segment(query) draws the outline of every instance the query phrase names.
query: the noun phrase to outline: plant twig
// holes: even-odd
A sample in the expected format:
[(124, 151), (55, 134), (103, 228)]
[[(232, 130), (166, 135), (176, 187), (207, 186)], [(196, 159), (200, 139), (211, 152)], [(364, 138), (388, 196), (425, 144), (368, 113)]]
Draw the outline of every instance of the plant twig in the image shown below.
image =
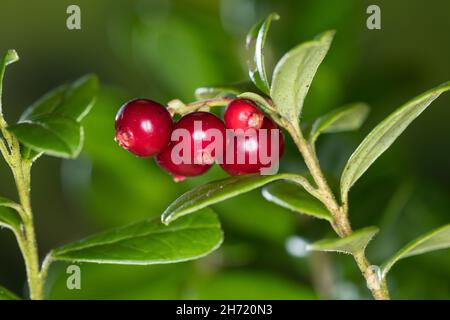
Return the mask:
[(189, 104), (185, 104), (180, 100), (176, 99), (172, 100), (168, 103), (168, 110), (171, 115), (177, 114), (184, 115), (191, 112), (203, 109), (204, 108), (208, 108), (218, 106), (224, 106), (229, 104), (234, 98), (230, 98), (221, 97), (217, 98), (209, 99), (197, 101)]
[(13, 174), (19, 196), (20, 206), (18, 211), (22, 220), (23, 229), (16, 236), (18, 243), (24, 259), (31, 299), (39, 300), (43, 298), (43, 283), (40, 278), (39, 273), (39, 261), (37, 245), (34, 227), (34, 223), (30, 199), (30, 188), (31, 162), (22, 159), (20, 151), (20, 144), (18, 140), (6, 130), (7, 124), (2, 115), (0, 113), (0, 130), (4, 138), (0, 142), (0, 150), (5, 160), (9, 166)]
[[(339, 205), (321, 169), (314, 147), (306, 141), (298, 124), (294, 126), (289, 121), (284, 121), (281, 125), (285, 127), (289, 132), (303, 157), (307, 167), (317, 186), (318, 199), (324, 204), (331, 214), (333, 219), (331, 224), (333, 228), (340, 237), (345, 237), (352, 234), (352, 230), (348, 216), (348, 203), (347, 199), (343, 199), (343, 204)], [(385, 279), (380, 279), (371, 266), (365, 255), (364, 250), (354, 254), (354, 258), (374, 298), (378, 300), (385, 300), (390, 299), (387, 283)]]

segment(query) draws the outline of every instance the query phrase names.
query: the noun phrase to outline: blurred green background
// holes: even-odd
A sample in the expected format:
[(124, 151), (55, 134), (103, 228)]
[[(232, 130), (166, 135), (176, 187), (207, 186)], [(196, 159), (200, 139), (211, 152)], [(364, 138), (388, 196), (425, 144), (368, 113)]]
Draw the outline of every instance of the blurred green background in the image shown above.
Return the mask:
[[(446, 0), (351, 1), (347, 0), (144, 0), (49, 1), (0, 0), (0, 53), (14, 47), (22, 60), (8, 69), (4, 90), (4, 109), (8, 120), (14, 121), (27, 106), (51, 88), (90, 72), (98, 73), (103, 88), (94, 109), (84, 121), (86, 135), (84, 152), (75, 162), (43, 157), (33, 168), (32, 195), (41, 257), (54, 247), (104, 229), (159, 215), (170, 202), (192, 186), (225, 176), (218, 167), (201, 177), (176, 184), (149, 159), (139, 159), (119, 148), (114, 141), (114, 116), (121, 104), (133, 97), (146, 97), (165, 103), (174, 98), (192, 102), (195, 87), (246, 80), (244, 36), (253, 23), (275, 10), (282, 17), (272, 25), (266, 47), (266, 62), (270, 71), (282, 54), (298, 43), (309, 39), (327, 29), (337, 29), (335, 41), (311, 88), (304, 110), (304, 122), (348, 102), (365, 101), (373, 107), (369, 119), (359, 132), (325, 136), (317, 144), (322, 166), (331, 180), (337, 180), (347, 158), (372, 127), (401, 104), (420, 93), (450, 79), (450, 2)], [(352, 259), (348, 256), (319, 254), (300, 256), (290, 249), (297, 243), (333, 236), (326, 223), (292, 213), (267, 202), (256, 191), (216, 205), (225, 231), (225, 244), (214, 254), (194, 262), (156, 266), (117, 266), (81, 264), (82, 289), (69, 291), (65, 285), (65, 264), (59, 263), (52, 267), (47, 288), (48, 298), (77, 299), (98, 299), (259, 298), (278, 299), (344, 298), (369, 299), (369, 293)], [(373, 263), (380, 263), (403, 245), (420, 234), (449, 222), (450, 196), (450, 107), (450, 96), (446, 95), (436, 101), (376, 163), (352, 190), (350, 214), (354, 228), (377, 224), (382, 230), (368, 248), (368, 255)], [(450, 299), (450, 251), (440, 251), (399, 262), (388, 278), (394, 298)], [(0, 283), (18, 293), (26, 291), (23, 262), (12, 234), (4, 230), (0, 234)], [(281, 171), (304, 171), (303, 163), (289, 139)], [(81, 7), (82, 30), (69, 32), (66, 27), (66, 8), (71, 3)], [(0, 165), (0, 195), (16, 198), (15, 189), (9, 172), (2, 161)], [(379, 4), (382, 15), (382, 30), (368, 30), (366, 9), (369, 4)]]

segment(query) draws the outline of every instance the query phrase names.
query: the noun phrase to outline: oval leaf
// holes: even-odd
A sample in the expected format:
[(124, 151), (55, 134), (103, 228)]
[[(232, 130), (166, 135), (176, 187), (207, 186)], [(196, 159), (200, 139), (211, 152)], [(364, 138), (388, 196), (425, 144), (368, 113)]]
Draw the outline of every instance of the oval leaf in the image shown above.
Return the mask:
[(254, 25), (251, 29), (246, 38), (246, 45), (249, 56), (249, 59), (247, 60), (249, 75), (253, 82), (260, 90), (266, 94), (270, 94), (270, 85), (266, 74), (263, 49), (268, 31), (272, 20), (278, 20), (280, 15), (273, 13), (266, 18)]
[(354, 103), (335, 110), (315, 120), (311, 130), (309, 139), (311, 143), (315, 142), (321, 133), (332, 133), (355, 130), (359, 129), (367, 117), (370, 109), (365, 103)]
[(450, 82), (447, 82), (421, 95), (410, 101), (398, 109), (374, 128), (362, 142), (349, 159), (343, 171), (341, 179), (341, 194), (343, 199), (345, 199), (349, 190), (352, 186), (381, 154), (388, 148), (389, 148), (396, 139), (408, 126), (416, 118), (437, 98), (443, 93), (450, 90)]
[(19, 297), (12, 292), (5, 288), (1, 286), (0, 287), (0, 300), (21, 300)]
[(49, 114), (57, 114), (61, 116), (67, 117), (79, 122), (91, 109), (95, 99), (98, 89), (98, 78), (94, 75), (85, 75), (69, 85), (64, 85), (60, 86), (46, 94), (25, 110), (20, 119), (20, 123), (29, 120), (33, 120)]
[(195, 96), (197, 100), (204, 100), (222, 97), (226, 97), (233, 98), (244, 92), (249, 91), (257, 91), (257, 89), (252, 82), (247, 81), (238, 83), (222, 85), (212, 86), (208, 86), (197, 88), (195, 91)]
[(86, 262), (137, 265), (164, 264), (191, 260), (205, 256), (219, 247), (223, 240), (223, 235), (217, 215), (209, 208), (178, 221), (169, 226), (163, 225), (157, 217), (125, 227), (101, 233), (62, 247), (53, 251), (51, 255), (54, 259)]
[(443, 249), (450, 248), (450, 224), (444, 226), (434, 230), (418, 238), (411, 242), (399, 251), (382, 266), (382, 275), (384, 278), (394, 264), (401, 259), (417, 255), (423, 254), (429, 252)]
[(0, 197), (0, 226), (7, 228), (16, 233), (20, 232), (22, 223), (22, 220), (16, 210), (20, 210), (20, 206), (16, 203), (6, 198)]
[(309, 90), (310, 86), (319, 66), (328, 52), (335, 33), (334, 31), (327, 31), (321, 35), (315, 40), (301, 44), (285, 54), (275, 67), (270, 94), (280, 115), (284, 117), (291, 122), (297, 124), (302, 110), (305, 98)]
[(262, 194), (266, 200), (270, 201), (290, 210), (312, 216), (316, 218), (323, 219), (331, 222), (332, 218), (330, 214), (323, 204), (318, 200), (302, 188), (290, 182), (286, 182), (280, 181), (263, 188)]
[(291, 174), (287, 174), (265, 175), (254, 174), (252, 175), (245, 175), (227, 178), (196, 187), (182, 195), (172, 203), (169, 206), (163, 213), (161, 218), (164, 224), (168, 224), (182, 216), (189, 214), (213, 204), (217, 203), (255, 189), (260, 187), (270, 182), (282, 179), (289, 179), (302, 176)]
[(35, 102), (23, 112), (21, 116), (19, 121), (22, 122), (28, 120), (32, 120), (51, 113), (59, 106), (61, 105), (64, 99), (64, 96), (67, 90), (68, 86), (62, 85), (53, 90), (46, 94)]
[(78, 122), (66, 117), (54, 115), (48, 115), (31, 121), (27, 121), (8, 127), (8, 130), (14, 134), (21, 142), (27, 146), (40, 152), (59, 157), (68, 158), (75, 158), (81, 151), (83, 139), (83, 131), (81, 126)]
[(63, 103), (57, 108), (55, 110), (56, 113), (73, 119), (77, 121), (80, 121), (88, 114), (92, 107), (99, 87), (98, 78), (94, 75), (86, 75), (77, 80), (70, 86), (65, 94)]
[(376, 227), (366, 227), (368, 228), (361, 229), (354, 232), (349, 236), (343, 238), (329, 239), (319, 241), (314, 243), (307, 246), (307, 249), (311, 251), (323, 251), (338, 252), (352, 255), (360, 251), (364, 251), (368, 244), (374, 236), (378, 233), (379, 229)]

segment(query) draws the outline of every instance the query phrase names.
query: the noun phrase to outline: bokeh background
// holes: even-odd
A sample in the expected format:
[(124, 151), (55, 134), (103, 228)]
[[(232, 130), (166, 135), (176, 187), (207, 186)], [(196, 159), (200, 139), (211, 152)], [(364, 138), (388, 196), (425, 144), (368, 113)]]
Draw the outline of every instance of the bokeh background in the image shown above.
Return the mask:
[[(41, 257), (54, 247), (104, 229), (159, 215), (170, 202), (191, 187), (226, 175), (217, 167), (201, 177), (176, 184), (149, 159), (139, 159), (119, 148), (113, 140), (114, 115), (122, 103), (133, 97), (146, 97), (165, 103), (174, 98), (192, 102), (195, 88), (210, 84), (227, 83), (247, 79), (244, 42), (246, 32), (256, 21), (275, 10), (282, 18), (272, 24), (266, 47), (266, 59), (269, 71), (287, 49), (328, 29), (337, 29), (335, 41), (313, 84), (304, 109), (304, 122), (343, 104), (356, 101), (366, 101), (373, 107), (368, 121), (359, 132), (324, 136), (317, 143), (322, 166), (331, 180), (337, 180), (347, 158), (372, 127), (400, 105), (420, 93), (450, 79), (450, 2), (446, 0), (398, 0), (394, 1), (332, 0), (144, 0), (49, 1), (0, 0), (0, 52), (14, 47), (21, 57), (20, 62), (8, 68), (4, 91), (4, 110), (9, 121), (14, 121), (27, 106), (51, 88), (90, 72), (98, 74), (103, 86), (94, 109), (84, 121), (86, 135), (84, 152), (76, 161), (66, 161), (44, 156), (33, 168), (32, 195)], [(369, 293), (352, 259), (348, 256), (315, 254), (306, 256), (293, 249), (299, 240), (312, 241), (333, 235), (326, 223), (293, 213), (267, 202), (256, 191), (216, 205), (225, 231), (225, 242), (218, 252), (194, 262), (156, 266), (117, 266), (82, 264), (82, 289), (70, 291), (65, 286), (65, 264), (59, 263), (52, 267), (47, 288), (47, 297), (61, 299), (91, 299), (266, 298), (270, 299), (369, 298)], [(448, 94), (436, 101), (369, 170), (351, 191), (351, 217), (354, 228), (377, 224), (382, 230), (368, 248), (368, 255), (373, 263), (380, 263), (403, 245), (422, 233), (449, 222), (450, 195), (450, 98)], [(440, 251), (402, 261), (390, 272), (389, 281), (394, 298), (450, 299), (450, 251)], [(21, 256), (11, 232), (0, 231), (0, 283), (18, 293), (25, 293), (25, 274)], [(304, 164), (289, 139), (281, 170), (303, 172)], [(82, 31), (69, 31), (66, 27), (66, 8), (70, 3), (81, 6)], [(366, 7), (377, 3), (382, 9), (382, 30), (366, 30)], [(0, 195), (16, 198), (11, 174), (2, 161), (0, 165)]]

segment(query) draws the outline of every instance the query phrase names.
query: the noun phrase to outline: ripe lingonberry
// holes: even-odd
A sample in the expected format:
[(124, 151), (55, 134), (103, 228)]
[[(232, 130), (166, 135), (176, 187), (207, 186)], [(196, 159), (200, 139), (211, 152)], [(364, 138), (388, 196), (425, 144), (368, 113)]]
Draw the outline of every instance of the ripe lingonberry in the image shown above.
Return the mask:
[(205, 164), (183, 163), (175, 162), (173, 154), (172, 154), (175, 144), (170, 144), (167, 148), (157, 155), (156, 160), (159, 166), (163, 169), (171, 174), (175, 182), (183, 181), (187, 177), (191, 177), (200, 175), (206, 172), (211, 168), (212, 164)]
[[(234, 176), (243, 174), (260, 173), (262, 168), (268, 168), (275, 164), (281, 157), (284, 151), (284, 142), (282, 133), (278, 126), (268, 118), (264, 117), (263, 126), (258, 130), (252, 129), (248, 129), (231, 136), (227, 136), (227, 145), (225, 149), (224, 163), (220, 165), (225, 171)], [(275, 144), (276, 149), (272, 150), (272, 130), (277, 130), (275, 136), (279, 145)], [(233, 151), (233, 158), (228, 153)], [(263, 138), (262, 131), (267, 135)]]
[(138, 156), (145, 157), (154, 156), (163, 150), (169, 143), (173, 125), (172, 119), (165, 107), (154, 101), (143, 99), (136, 99), (126, 103), (121, 107), (116, 116), (115, 126), (116, 132), (115, 137), (119, 145)]
[(174, 129), (172, 135), (172, 141), (168, 147), (156, 157), (158, 165), (173, 175), (175, 179), (179, 181), (186, 177), (197, 176), (207, 171), (213, 164), (217, 156), (221, 156), (225, 143), (226, 130), (223, 121), (211, 113), (205, 112), (193, 112), (184, 116), (174, 125)]
[(227, 128), (234, 129), (241, 129), (245, 130), (251, 128), (257, 129), (261, 128), (263, 123), (264, 115), (256, 106), (251, 100), (243, 99), (234, 99), (228, 106), (225, 112), (224, 117), (225, 123)]

